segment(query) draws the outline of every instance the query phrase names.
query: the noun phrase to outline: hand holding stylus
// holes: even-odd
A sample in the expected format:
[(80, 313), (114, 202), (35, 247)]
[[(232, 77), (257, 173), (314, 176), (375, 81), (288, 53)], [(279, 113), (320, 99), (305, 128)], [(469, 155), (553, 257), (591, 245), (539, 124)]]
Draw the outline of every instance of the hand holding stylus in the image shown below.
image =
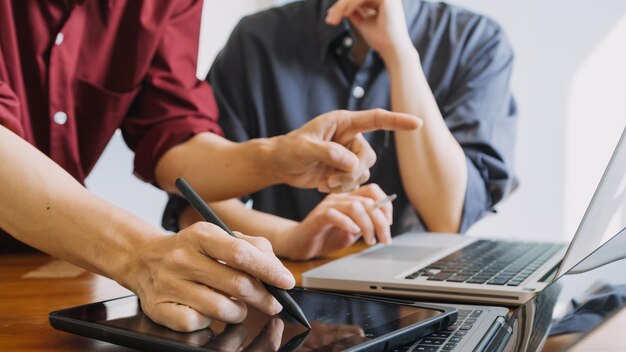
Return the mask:
[[(200, 214), (206, 221), (216, 224), (229, 235), (234, 238), (239, 238), (239, 236), (235, 235), (230, 229), (209, 207), (202, 199), (184, 179), (180, 178), (176, 180), (176, 186), (187, 200)], [(262, 282), (263, 285), (271, 294), (283, 307), (288, 313), (305, 326), (310, 329), (311, 327), (306, 317), (298, 305), (285, 290), (274, 286), (266, 282)]]

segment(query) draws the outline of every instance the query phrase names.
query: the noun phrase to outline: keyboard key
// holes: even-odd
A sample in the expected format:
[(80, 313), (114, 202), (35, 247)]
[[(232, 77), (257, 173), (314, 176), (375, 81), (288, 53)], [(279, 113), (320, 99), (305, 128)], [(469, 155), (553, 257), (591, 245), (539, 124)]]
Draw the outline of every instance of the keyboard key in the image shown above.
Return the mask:
[(468, 319), (464, 321), (465, 324), (469, 324), (471, 325), (476, 323), (476, 319)]
[(420, 341), (420, 345), (424, 344), (425, 345), (440, 345), (444, 344), (446, 340), (444, 339), (439, 338), (435, 338), (425, 337)]
[(444, 351), (448, 351), (452, 350), (456, 347), (456, 343), (449, 343), (445, 345), (444, 345), (442, 349)]
[(509, 280), (507, 279), (495, 279), (495, 278), (487, 282), (487, 284), (492, 285), (504, 285)]
[(460, 336), (455, 336), (451, 338), (448, 341), (448, 342), (453, 343), (457, 343), (461, 341), (462, 337)]
[(451, 282), (463, 282), (470, 278), (470, 276), (457, 274), (447, 279), (446, 281)]
[(427, 337), (436, 338), (448, 338), (451, 334), (451, 332), (442, 332), (444, 331), (440, 332), (433, 333), (427, 336)]
[(427, 280), (436, 281), (443, 281), (449, 277), (453, 275), (453, 273), (449, 272), (441, 272), (438, 274), (428, 278)]
[(442, 329), (441, 330), (441, 331), (448, 332), (453, 332), (458, 329), (460, 325), (459, 326), (456, 322), (455, 324), (449, 326)]
[(458, 336), (462, 337), (466, 335), (467, 333), (467, 331), (461, 330), (456, 332), (455, 331), (454, 336)]
[(469, 324), (468, 324), (464, 324), (459, 327), (460, 330), (469, 330), (474, 326)]
[(439, 347), (440, 346), (438, 346), (419, 345), (413, 350), (416, 351), (430, 352), (434, 352), (438, 351)]
[(471, 279), (466, 282), (469, 283), (482, 284), (484, 283), (489, 279), (487, 278), (471, 278)]
[(474, 310), (470, 315), (471, 318), (476, 318), (480, 316), (483, 312), (482, 310)]

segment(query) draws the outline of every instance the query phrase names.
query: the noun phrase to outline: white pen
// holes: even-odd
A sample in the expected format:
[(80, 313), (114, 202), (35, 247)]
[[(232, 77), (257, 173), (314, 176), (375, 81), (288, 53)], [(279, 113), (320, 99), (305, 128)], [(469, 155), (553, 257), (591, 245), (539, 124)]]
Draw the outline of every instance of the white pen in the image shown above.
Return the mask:
[(397, 194), (393, 194), (386, 196), (386, 197), (379, 200), (370, 208), (372, 209), (376, 209), (380, 208), (384, 205), (389, 202), (391, 202), (397, 198)]

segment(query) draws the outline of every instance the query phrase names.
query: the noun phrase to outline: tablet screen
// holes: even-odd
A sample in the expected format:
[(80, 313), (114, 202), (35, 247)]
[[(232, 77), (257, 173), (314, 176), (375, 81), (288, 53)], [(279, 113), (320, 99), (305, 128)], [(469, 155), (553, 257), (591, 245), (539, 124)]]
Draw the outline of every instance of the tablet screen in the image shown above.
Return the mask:
[(190, 333), (179, 333), (154, 323), (142, 313), (138, 299), (133, 296), (71, 309), (58, 313), (59, 316), (90, 322), (99, 325), (115, 328), (149, 337), (176, 342), (217, 351), (264, 350), (276, 350), (291, 351), (299, 349), (305, 350), (328, 351), (343, 350), (442, 314), (439, 310), (408, 306), (332, 294), (294, 289), (290, 293), (302, 309), (312, 325), (310, 331), (285, 314), (271, 317), (249, 306), (246, 321), (241, 324), (225, 324), (215, 321), (208, 328)]

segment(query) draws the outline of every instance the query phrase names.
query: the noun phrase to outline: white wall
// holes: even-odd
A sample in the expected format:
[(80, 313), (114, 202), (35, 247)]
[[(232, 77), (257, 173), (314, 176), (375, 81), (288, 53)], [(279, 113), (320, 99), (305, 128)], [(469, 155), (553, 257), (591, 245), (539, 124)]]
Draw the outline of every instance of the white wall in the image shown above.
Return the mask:
[[(596, 2), (577, 0), (451, 0), (451, 2), (491, 16), (503, 25), (516, 52), (516, 65), (512, 84), (520, 109), (517, 167), (522, 183), (520, 189), (499, 207), (499, 214), (487, 218), (472, 228), (471, 232), (489, 235), (538, 239), (548, 237), (561, 238), (572, 234), (581, 216), (626, 119), (626, 0), (604, 0)], [(159, 224), (165, 196), (151, 186), (143, 184), (132, 176), (132, 156), (117, 135), (86, 182), (93, 191), (116, 204), (132, 211), (153, 224)], [(205, 76), (212, 60), (240, 16), (270, 5), (272, 0), (205, 0), (198, 76)]]

